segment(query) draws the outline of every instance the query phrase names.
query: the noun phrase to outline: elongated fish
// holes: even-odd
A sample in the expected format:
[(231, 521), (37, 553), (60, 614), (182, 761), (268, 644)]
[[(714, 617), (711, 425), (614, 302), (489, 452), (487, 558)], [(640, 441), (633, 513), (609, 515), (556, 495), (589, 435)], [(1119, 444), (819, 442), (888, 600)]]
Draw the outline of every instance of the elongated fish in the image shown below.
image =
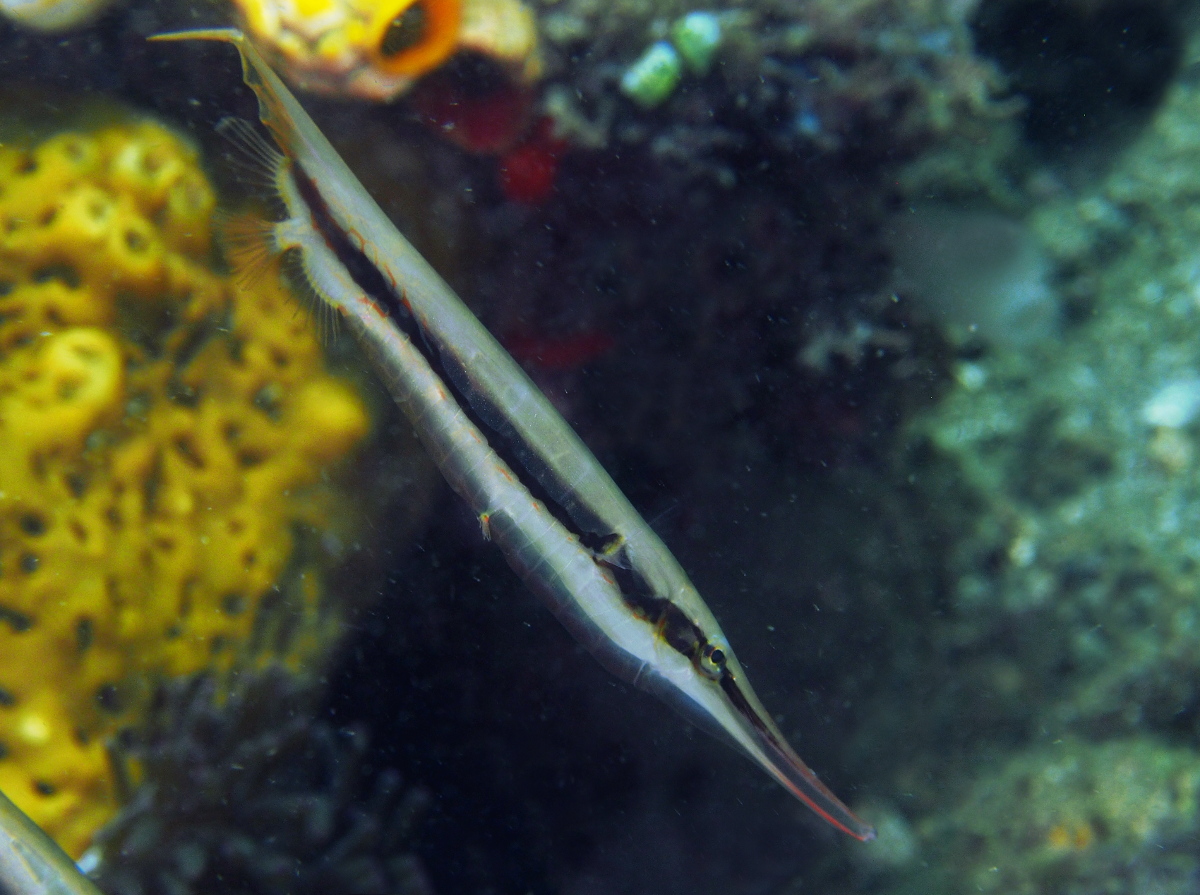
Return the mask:
[[(157, 40), (205, 39), (232, 43), (241, 53), (245, 81), (258, 96), (260, 117), (280, 149), (255, 136), (249, 125), (224, 125), (250, 145), (287, 211), (284, 221), (263, 223), (258, 236), (269, 251), (293, 255), (316, 299), (338, 312), (354, 333), (448, 482), (478, 515), (484, 535), (497, 544), (514, 570), (600, 662), (620, 676), (652, 692), (706, 728), (726, 738), (831, 825), (862, 841), (874, 838), (874, 829), (854, 815), (797, 756), (756, 696), (716, 620), (677, 561), (547, 399), (448, 286), (391, 223), (281, 81), (241, 32), (229, 28), (158, 35)], [(524, 480), (493, 448), (481, 427), (490, 429), (534, 481)]]
[(34, 823), (4, 795), (0, 792), (0, 892), (4, 895), (102, 895), (99, 889), (85, 877), (67, 855)]

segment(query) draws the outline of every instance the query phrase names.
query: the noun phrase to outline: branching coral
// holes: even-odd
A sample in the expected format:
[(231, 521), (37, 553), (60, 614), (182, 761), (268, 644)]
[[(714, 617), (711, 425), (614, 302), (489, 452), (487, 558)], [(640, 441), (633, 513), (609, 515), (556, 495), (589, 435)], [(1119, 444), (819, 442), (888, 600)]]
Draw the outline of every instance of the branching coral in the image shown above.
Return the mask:
[[(319, 604), (321, 556), (296, 553), (297, 532), (329, 530), (340, 498), (322, 473), (365, 435), (369, 418), (352, 388), (324, 372), (319, 342), (278, 282), (242, 289), (210, 267), (213, 195), (192, 149), (158, 125), (142, 122), (56, 136), (29, 150), (0, 146), (0, 788), (75, 855), (116, 808), (103, 740), (139, 701), (139, 679), (230, 666), (245, 647), (265, 635), (263, 606), (287, 604), (298, 611), (273, 617), (313, 618)], [(295, 656), (329, 640), (312, 626), (291, 641)]]
[(366, 740), (360, 732), (340, 731), (311, 720), (313, 691), (277, 665), (234, 678), (230, 687), (221, 687), (211, 674), (175, 681), (158, 688), (147, 724), (133, 731), (117, 751), (117, 766), (142, 779), (134, 796), (115, 821), (101, 833), (86, 862), (98, 861), (95, 878), (112, 895), (209, 892), (327, 894), (346, 892), (428, 893), (429, 887), (420, 865), (409, 849), (410, 829), (429, 798), (421, 789), (403, 789), (395, 773), (372, 774), (363, 762)]

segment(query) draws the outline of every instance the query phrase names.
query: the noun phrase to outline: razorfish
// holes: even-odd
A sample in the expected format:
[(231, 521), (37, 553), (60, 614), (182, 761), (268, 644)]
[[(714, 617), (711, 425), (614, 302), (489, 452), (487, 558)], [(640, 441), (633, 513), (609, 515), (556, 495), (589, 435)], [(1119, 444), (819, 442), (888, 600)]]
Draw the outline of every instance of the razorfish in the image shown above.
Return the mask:
[(82, 874), (73, 861), (31, 820), (0, 791), (0, 892), (4, 895), (101, 895), (100, 890)]
[[(505, 350), (386, 217), (294, 97), (241, 32), (232, 28), (159, 34), (157, 40), (206, 39), (231, 43), (240, 51), (245, 82), (257, 94), (260, 117), (279, 148), (270, 144), (247, 123), (226, 121), (221, 127), (249, 147), (287, 213), (283, 221), (261, 221), (252, 237), (271, 255), (288, 253), (314, 299), (344, 319), (451, 487), (476, 512), (484, 536), (498, 545), (510, 565), (589, 651), (613, 673), (654, 693), (705, 728), (730, 741), (827, 822), (859, 840), (872, 840), (875, 830), (853, 814), (797, 756), (755, 694), (715, 618), (670, 551), (637, 512), (581, 440)], [(491, 446), (481, 427), (486, 427), (533, 480), (524, 480)]]

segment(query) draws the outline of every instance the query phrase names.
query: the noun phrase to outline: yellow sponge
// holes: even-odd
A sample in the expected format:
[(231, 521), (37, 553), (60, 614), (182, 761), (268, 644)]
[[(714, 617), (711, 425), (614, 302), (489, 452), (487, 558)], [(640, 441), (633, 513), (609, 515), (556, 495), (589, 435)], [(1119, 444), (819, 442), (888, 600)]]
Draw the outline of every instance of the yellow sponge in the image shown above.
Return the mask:
[[(157, 124), (137, 120), (89, 132), (62, 133), (29, 150), (0, 145), (0, 787), (76, 857), (116, 808), (103, 740), (140, 709), (141, 680), (231, 665), (261, 629), (264, 605), (314, 613), (322, 593), (321, 558), (297, 550), (296, 531), (326, 531), (348, 498), (330, 485), (324, 469), (351, 452), (370, 427), (363, 401), (350, 385), (325, 373), (321, 348), (306, 319), (274, 277), (242, 288), (211, 266), (213, 196), (194, 149)], [(322, 636), (310, 633), (305, 649), (320, 649)]]

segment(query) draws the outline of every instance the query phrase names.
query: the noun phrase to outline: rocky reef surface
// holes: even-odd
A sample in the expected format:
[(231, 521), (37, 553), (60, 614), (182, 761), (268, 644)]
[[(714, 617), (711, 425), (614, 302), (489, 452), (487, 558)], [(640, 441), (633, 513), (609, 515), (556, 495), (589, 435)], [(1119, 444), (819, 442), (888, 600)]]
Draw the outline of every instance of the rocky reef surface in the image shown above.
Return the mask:
[(920, 867), (879, 885), (878, 891), (916, 891), (930, 887), (1005, 892), (1193, 891), (1200, 880), (1200, 863), (1189, 843), (1197, 829), (1196, 680), (1196, 380), (1198, 328), (1195, 189), (1200, 89), (1190, 68), (1183, 70), (1138, 138), (1109, 154), (1106, 169), (1034, 208), (1027, 226), (1050, 260), (1048, 299), (1055, 303), (1058, 323), (1046, 336), (979, 354), (961, 353), (953, 366), (954, 384), (936, 407), (909, 420), (899, 461), (926, 511), (948, 526), (936, 560), (941, 582), (926, 625), (927, 651), (906, 677), (904, 689), (933, 696), (920, 715), (903, 718), (899, 700), (890, 726), (927, 745), (925, 756), (909, 766)]
[[(869, 846), (841, 840), (742, 759), (602, 672), (520, 585), (448, 493), (426, 535), (376, 549), (390, 573), (378, 601), (358, 609), (323, 707), (296, 709), (372, 735), (354, 764), (357, 783), (393, 767), (431, 800), (401, 846), (428, 869), (413, 886), (480, 892), (1044, 892), (1195, 892), (1196, 760), (1196, 435), (1200, 420), (1195, 195), (1200, 136), (1193, 4), (1163, 0), (734, 2), (698, 9), (673, 0), (535, 0), (541, 79), (515, 98), (485, 59), (453, 58), (427, 87), (385, 107), (307, 96), (304, 101), (383, 205), (547, 391), (691, 572), (795, 747), (838, 793), (881, 828)], [(229, 8), (128, 2), (83, 31), (50, 37), (0, 30), (2, 79), (115, 93), (192, 130), (225, 197), (239, 192), (209, 127), (225, 114), (254, 115), (228, 48), (182, 45), (147, 51), (140, 38), (158, 29), (229, 22)], [(690, 12), (712, 16), (722, 35), (706, 64), (644, 62), (658, 45), (684, 55), (677, 27)], [(168, 834), (177, 858), (199, 853), (187, 836)], [(233, 824), (199, 830), (206, 850)], [(135, 872), (164, 879), (152, 861)]]

